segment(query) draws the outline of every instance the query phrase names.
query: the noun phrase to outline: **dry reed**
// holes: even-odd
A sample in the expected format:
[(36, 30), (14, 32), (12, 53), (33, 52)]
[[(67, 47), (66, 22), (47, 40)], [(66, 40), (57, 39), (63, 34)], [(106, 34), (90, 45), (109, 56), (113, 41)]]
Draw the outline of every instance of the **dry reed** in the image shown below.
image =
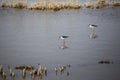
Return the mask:
[(71, 0), (68, 0), (63, 2), (59, 2), (54, 0), (40, 1), (36, 1), (38, 2), (31, 3), (31, 5), (28, 5), (28, 4), (27, 0), (9, 0), (9, 4), (8, 2), (5, 1), (7, 0), (2, 0), (1, 3), (1, 7), (4, 7), (17, 8), (21, 9), (22, 8), (34, 9), (39, 10), (52, 10), (57, 11), (63, 9), (78, 9), (82, 7), (89, 8), (98, 8), (96, 9), (102, 8), (108, 6), (120, 6), (120, 1), (113, 1), (108, 3), (106, 0), (97, 0), (94, 2), (90, 2), (92, 1), (88, 0), (84, 3), (83, 4), (79, 2), (74, 0), (75, 1)]
[(14, 8), (26, 8), (27, 6), (27, 0), (10, 0), (9, 7)]
[(6, 4), (6, 0), (2, 0), (1, 3), (1, 7), (6, 7), (7, 5)]
[(112, 1), (111, 6), (120, 6), (120, 1)]
[(55, 11), (63, 9), (79, 9), (81, 7), (80, 3), (71, 1), (65, 2), (49, 1), (43, 1), (41, 2), (36, 2), (32, 4), (29, 8), (30, 9), (44, 10), (55, 10)]
[(97, 0), (94, 4), (94, 8), (102, 8), (108, 5), (109, 4), (105, 1), (107, 0)]
[(94, 5), (89, 1), (91, 0), (89, 0), (85, 2), (84, 5), (86, 8), (93, 8)]

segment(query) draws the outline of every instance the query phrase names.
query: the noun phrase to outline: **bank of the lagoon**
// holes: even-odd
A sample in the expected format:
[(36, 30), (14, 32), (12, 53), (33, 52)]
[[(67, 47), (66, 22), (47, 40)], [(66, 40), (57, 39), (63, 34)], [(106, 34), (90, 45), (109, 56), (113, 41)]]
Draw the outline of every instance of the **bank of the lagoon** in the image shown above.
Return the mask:
[[(106, 8), (96, 9), (90, 9), (84, 8), (86, 9), (68, 10), (61, 10), (57, 12), (51, 11), (30, 10), (24, 9), (2, 8), (0, 8), (0, 65), (4, 66), (3, 67), (3, 71), (7, 74), (6, 75), (7, 80), (11, 80), (9, 73), (8, 65), (10, 65), (10, 67), (15, 73), (15, 80), (23, 80), (22, 75), (22, 71), (18, 69), (15, 69), (15, 67), (18, 68), (21, 66), (24, 66), (30, 64), (36, 69), (40, 66), (38, 64), (42, 65), (42, 69), (46, 70), (47, 68), (47, 77), (44, 73), (42, 80), (120, 80), (119, 73), (120, 75), (120, 36), (119, 38), (120, 30), (120, 7), (104, 7)], [(65, 43), (63, 46), (63, 40), (60, 40), (59, 37), (64, 35), (69, 37), (65, 39)], [(98, 26), (97, 28), (93, 30), (88, 27), (89, 24), (93, 24)], [(26, 71), (26, 80), (31, 80), (30, 72)], [(60, 70), (64, 68), (62, 67), (66, 67), (66, 68), (62, 74), (61, 74)], [(55, 71), (57, 66), (57, 68), (59, 68), (57, 76)], [(38, 80), (42, 77), (36, 77), (35, 80)], [(0, 80), (2, 80), (2, 78), (0, 75)], [(70, 63), (70, 67), (68, 66)], [(25, 70), (23, 70), (23, 74), (24, 72)]]
[(107, 7), (120, 6), (120, 1), (114, 0), (115, 1), (107, 0), (85, 0), (87, 1), (83, 0), (82, 1), (84, 2), (73, 0), (68, 0), (66, 1), (62, 0), (64, 1), (49, 0), (44, 0), (32, 1), (32, 2), (29, 0), (1, 0), (1, 7), (17, 8), (21, 9), (26, 8), (31, 10), (35, 9), (36, 10), (49, 10), (58, 11), (64, 9), (68, 9), (66, 10), (70, 9), (74, 9), (87, 8), (97, 9)]

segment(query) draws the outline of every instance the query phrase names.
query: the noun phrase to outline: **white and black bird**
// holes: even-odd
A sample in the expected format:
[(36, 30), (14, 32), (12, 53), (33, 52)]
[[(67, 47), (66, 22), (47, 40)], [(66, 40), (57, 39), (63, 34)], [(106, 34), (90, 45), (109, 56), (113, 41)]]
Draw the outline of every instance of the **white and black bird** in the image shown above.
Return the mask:
[(69, 37), (70, 36), (59, 36), (59, 39), (63, 41), (63, 44), (59, 47), (62, 49), (69, 48), (66, 46), (66, 42), (65, 39)]
[(98, 27), (98, 25), (89, 24), (89, 28), (94, 29)]
[(68, 36), (59, 36), (59, 39), (64, 40), (64, 39), (70, 37)]

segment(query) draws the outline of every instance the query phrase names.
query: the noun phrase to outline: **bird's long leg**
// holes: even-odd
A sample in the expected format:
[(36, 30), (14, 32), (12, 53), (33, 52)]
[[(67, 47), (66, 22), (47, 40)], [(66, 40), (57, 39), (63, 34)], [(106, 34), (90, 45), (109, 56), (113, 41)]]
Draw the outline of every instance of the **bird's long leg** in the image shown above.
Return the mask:
[(63, 46), (65, 46), (65, 38), (63, 41)]
[(92, 29), (92, 33), (94, 33), (94, 29)]
[(94, 34), (95, 33), (95, 29), (92, 29), (92, 33)]

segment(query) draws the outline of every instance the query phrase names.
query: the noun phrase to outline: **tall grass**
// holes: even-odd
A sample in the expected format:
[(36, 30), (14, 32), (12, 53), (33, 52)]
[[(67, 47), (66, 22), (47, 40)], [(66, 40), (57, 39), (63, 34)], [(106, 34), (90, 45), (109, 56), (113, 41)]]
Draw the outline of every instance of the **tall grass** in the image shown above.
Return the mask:
[(84, 3), (79, 2), (74, 0), (69, 0), (61, 2), (59, 2), (55, 0), (39, 0), (32, 3), (30, 4), (32, 5), (28, 5), (28, 1), (26, 0), (9, 0), (5, 1), (7, 0), (2, 0), (1, 3), (1, 7), (5, 7), (16, 8), (22, 9), (23, 8), (33, 9), (40, 10), (52, 10), (57, 11), (63, 9), (78, 9), (83, 7), (88, 8), (98, 8), (96, 9), (101, 8), (108, 6), (120, 6), (120, 1), (115, 1), (109, 2), (111, 1), (107, 2), (106, 0), (97, 0), (94, 2), (90, 2), (92, 1), (88, 0)]
[(33, 9), (44, 10), (54, 10), (67, 9), (78, 9), (82, 6), (81, 5), (79, 2), (75, 1), (74, 2), (69, 0), (70, 1), (63, 2), (59, 2), (50, 0), (48, 1), (36, 2), (32, 4), (29, 8), (29, 9)]
[(10, 0), (9, 5), (9, 7), (14, 8), (26, 8), (27, 6), (27, 0)]
[(89, 1), (91, 0), (87, 0), (84, 4), (85, 7), (88, 8), (93, 8), (94, 4)]
[(115, 2), (117, 1), (112, 1), (111, 4), (111, 6), (120, 6), (120, 1)]
[(105, 1), (107, 0), (97, 0), (94, 4), (94, 8), (102, 8), (108, 5), (109, 4)]
[(1, 3), (1, 7), (6, 7), (7, 5), (6, 4), (6, 0), (2, 0)]

